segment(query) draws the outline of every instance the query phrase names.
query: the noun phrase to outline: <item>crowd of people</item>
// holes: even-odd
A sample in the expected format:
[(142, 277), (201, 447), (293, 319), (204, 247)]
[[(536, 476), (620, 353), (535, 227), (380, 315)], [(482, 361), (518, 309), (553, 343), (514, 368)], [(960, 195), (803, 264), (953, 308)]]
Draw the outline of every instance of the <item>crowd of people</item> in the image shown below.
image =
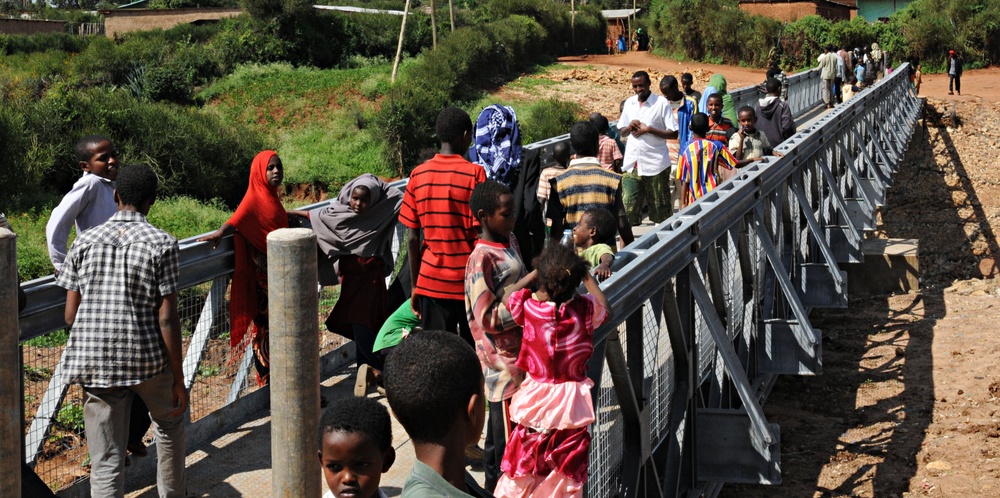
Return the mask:
[[(648, 73), (637, 71), (615, 127), (598, 112), (570, 127), (568, 143), (555, 144), (549, 168), (541, 150), (523, 150), (516, 115), (509, 106), (488, 106), (475, 122), (457, 106), (441, 110), (436, 122), (439, 150), (413, 169), (404, 193), (368, 173), (349, 181), (327, 207), (310, 211), (285, 210), (279, 194), (284, 177), (283, 163), (275, 151), (262, 151), (251, 161), (248, 190), (234, 214), (219, 229), (197, 240), (217, 245), (231, 234), (235, 256), (230, 303), (232, 357), (250, 350), (260, 386), (270, 378), (266, 234), (287, 226), (309, 226), (316, 232), (321, 284), (341, 286), (340, 298), (326, 322), (329, 330), (354, 340), (357, 348), (356, 400), (338, 400), (324, 413), (319, 455), (333, 496), (376, 496), (380, 476), (394, 461), (386, 410), (366, 397), (372, 386), (384, 393), (395, 415), (413, 440), (418, 461), (404, 487), (403, 496), (520, 496), (581, 495), (587, 476), (589, 425), (596, 420), (585, 366), (593, 353), (593, 332), (613, 313), (597, 282), (612, 276), (616, 251), (634, 241), (632, 228), (647, 217), (656, 224), (710, 191), (741, 168), (766, 156), (796, 130), (778, 78), (766, 80), (767, 94), (754, 105), (734, 109), (723, 75), (714, 75), (704, 92), (695, 91), (691, 74), (663, 77), (654, 95)], [(157, 444), (160, 497), (183, 496), (186, 390), (182, 373), (178, 311), (179, 253), (177, 241), (145, 219), (156, 200), (157, 176), (147, 165), (120, 167), (114, 145), (106, 136), (91, 135), (80, 140), (76, 153), (83, 175), (53, 212), (46, 231), (57, 284), (67, 290), (66, 322), (73, 327), (64, 352), (63, 381), (83, 385), (85, 428), (92, 460), (92, 496), (121, 496), (128, 457), (146, 454), (142, 438), (152, 423)], [(391, 289), (384, 283), (394, 268), (390, 247), (396, 221), (408, 228), (406, 264)], [(464, 468), (467, 459), (483, 461), (485, 488), (468, 480)], [(67, 252), (68, 231), (75, 226), (79, 235)], [(484, 448), (477, 445), (485, 426)]]

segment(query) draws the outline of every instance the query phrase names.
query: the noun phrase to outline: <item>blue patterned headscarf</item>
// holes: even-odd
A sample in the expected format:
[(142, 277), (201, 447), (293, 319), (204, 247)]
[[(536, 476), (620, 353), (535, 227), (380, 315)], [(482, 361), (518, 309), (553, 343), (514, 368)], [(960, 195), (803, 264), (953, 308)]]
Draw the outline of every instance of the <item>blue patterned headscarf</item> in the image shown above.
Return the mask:
[(522, 150), (520, 132), (515, 112), (510, 106), (503, 106), (494, 104), (485, 108), (480, 114), (477, 119), (473, 146), (470, 151), (470, 157), (472, 162), (482, 165), (485, 169), (489, 179), (499, 181), (508, 187), (515, 180), (520, 163)]

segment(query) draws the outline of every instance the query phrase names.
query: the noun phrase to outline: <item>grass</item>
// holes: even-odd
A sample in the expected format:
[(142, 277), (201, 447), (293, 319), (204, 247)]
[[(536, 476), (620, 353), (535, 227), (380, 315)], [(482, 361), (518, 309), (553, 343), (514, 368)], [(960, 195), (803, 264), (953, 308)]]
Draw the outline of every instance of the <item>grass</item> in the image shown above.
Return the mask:
[(212, 231), (216, 230), (229, 219), (231, 212), (218, 200), (206, 203), (189, 197), (179, 196), (157, 201), (151, 209), (148, 218), (150, 223), (166, 231), (179, 240)]
[(388, 91), (391, 64), (376, 64), (350, 69), (335, 69), (295, 68), (287, 64), (243, 66), (201, 93), (199, 97), (227, 118), (241, 121), (263, 129), (271, 147), (278, 151), (285, 165), (285, 184), (316, 184), (329, 191), (335, 191), (344, 183), (362, 172), (369, 172), (385, 178), (393, 177), (394, 171), (386, 161), (385, 144), (370, 123), (379, 99)]
[(297, 68), (285, 63), (264, 65), (247, 65), (239, 68), (200, 93), (198, 99), (209, 103), (225, 116), (250, 124), (257, 125), (270, 135), (281, 130), (326, 121), (329, 112), (357, 105), (359, 101), (369, 103), (387, 90), (391, 65), (378, 65), (349, 69), (319, 69), (304, 67)]

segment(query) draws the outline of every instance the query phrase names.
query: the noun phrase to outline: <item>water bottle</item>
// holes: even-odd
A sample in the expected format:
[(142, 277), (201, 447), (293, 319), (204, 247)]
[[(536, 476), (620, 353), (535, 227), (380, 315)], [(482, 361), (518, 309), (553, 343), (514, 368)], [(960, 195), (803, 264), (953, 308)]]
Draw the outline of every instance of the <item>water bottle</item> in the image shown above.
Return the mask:
[(560, 241), (560, 245), (570, 248), (574, 248), (575, 246), (573, 238), (572, 229), (565, 229), (562, 237)]

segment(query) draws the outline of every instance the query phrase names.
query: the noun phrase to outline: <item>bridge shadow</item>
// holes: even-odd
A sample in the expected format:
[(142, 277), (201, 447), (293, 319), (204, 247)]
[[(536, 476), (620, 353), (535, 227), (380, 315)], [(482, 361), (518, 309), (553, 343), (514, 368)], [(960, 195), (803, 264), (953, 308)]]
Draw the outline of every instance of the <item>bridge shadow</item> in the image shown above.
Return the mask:
[[(881, 497), (907, 494), (918, 467), (917, 458), (931, 422), (935, 402), (932, 349), (935, 324), (948, 314), (943, 292), (956, 278), (992, 276), (998, 273), (993, 256), (999, 254), (994, 234), (949, 131), (943, 127), (917, 128), (883, 211), (880, 236), (921, 240), (922, 290), (897, 295), (851, 296), (849, 309), (814, 311), (813, 324), (823, 331), (824, 374), (817, 377), (779, 377), (765, 408), (768, 419), (781, 425), (783, 484), (776, 487), (753, 485), (727, 485), (720, 497), (806, 496), (825, 497), (848, 496)], [(977, 256), (964, 228), (970, 223), (986, 238), (988, 247)], [(933, 158), (943, 150), (951, 164), (940, 168)], [(960, 177), (956, 185), (945, 180), (952, 172)], [(929, 237), (950, 243), (927, 243)], [(929, 124), (940, 124), (937, 115)]]

